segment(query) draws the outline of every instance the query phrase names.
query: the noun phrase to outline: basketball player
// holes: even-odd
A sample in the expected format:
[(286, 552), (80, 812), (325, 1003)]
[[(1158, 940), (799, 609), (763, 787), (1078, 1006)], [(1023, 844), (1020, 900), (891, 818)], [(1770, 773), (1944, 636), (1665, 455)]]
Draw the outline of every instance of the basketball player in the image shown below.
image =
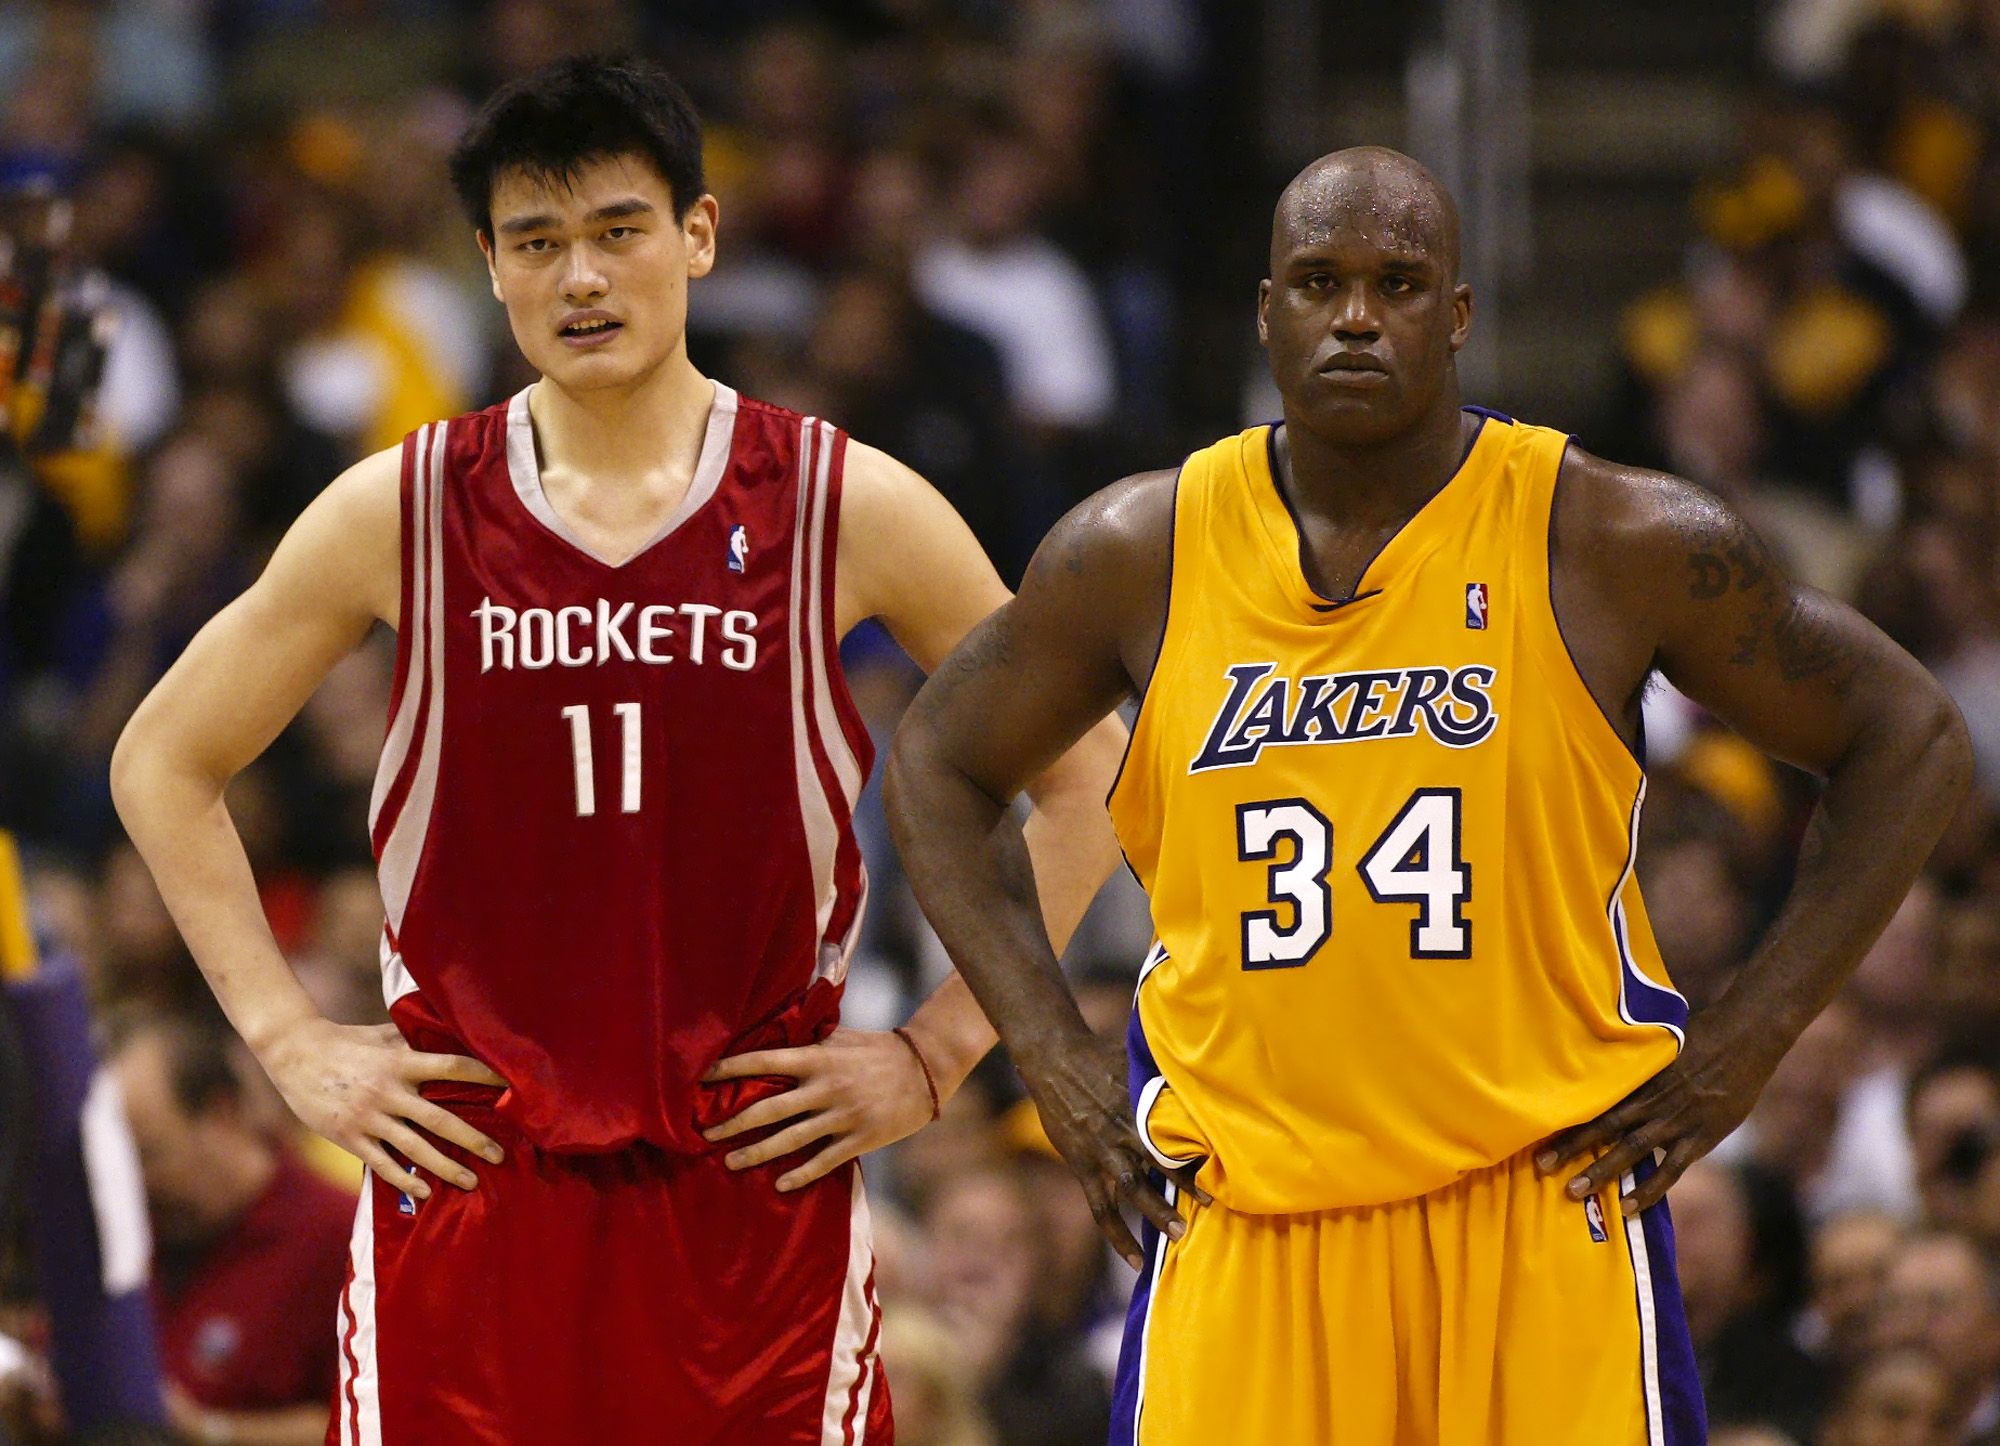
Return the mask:
[[(1393, 152), (1358, 149), (1315, 162), (1280, 199), (1257, 316), (1285, 414), (1163, 472), (1126, 479), (1080, 507), (1045, 542), (1020, 593), (931, 678), (900, 731), (888, 771), (892, 819), (919, 899), (1020, 1066), (1054, 1142), (1081, 1176), (1107, 1232), (1142, 1270), (1120, 1361), (1117, 1440), (1163, 1446), (1224, 1441), (1330, 1446), (1544, 1442), (1685, 1446), (1705, 1432), (1663, 1195), (1680, 1172), (1741, 1122), (1778, 1059), (1847, 976), (1902, 898), (1969, 781), (1968, 741), (1952, 704), (1916, 663), (1843, 605), (1790, 582), (1732, 511), (1695, 486), (1592, 459), (1561, 434), (1460, 405), (1453, 362), (1473, 319), (1452, 201), (1419, 165)], [(1639, 700), (1655, 669), (1762, 747), (1827, 779), (1790, 900), (1726, 996), (1694, 1021), (1664, 971), (1631, 870), (1644, 793)], [(1137, 990), (1128, 1081), (1093, 1047), (1039, 930), (1034, 875), (1004, 801), (1128, 694), (1142, 703), (1110, 811), (1159, 933)], [(1117, 1217), (1122, 1200), (1150, 1221), (1143, 1252)]]
[[(452, 165), (516, 340), (542, 380), (491, 410), (431, 426), (343, 474), (301, 517), (256, 584), (205, 628), (133, 718), (112, 766), (121, 813), (221, 1003), (300, 1119), (369, 1165), (340, 1315), (342, 1379), (330, 1440), (362, 1446), (568, 1446), (580, 1442), (843, 1446), (890, 1441), (864, 1195), (852, 1156), (922, 1125), (993, 1038), (962, 984), (940, 990), (901, 1036), (834, 1030), (867, 887), (851, 822), (871, 748), (839, 672), (839, 639), (863, 618), (880, 617), (919, 664), (935, 663), (1007, 595), (965, 525), (918, 476), (826, 425), (741, 396), (695, 371), (684, 350), (687, 286), (713, 263), (718, 209), (702, 185), (700, 128), (679, 87), (650, 67), (576, 60), (515, 83), (488, 102)], [(388, 919), (381, 953), (393, 1027), (341, 1028), (320, 1017), (274, 945), (222, 793), (379, 619), (398, 629), (395, 693), (371, 819)], [(1115, 727), (1048, 771), (1030, 825), (1057, 936), (1070, 930), (1117, 856), (1102, 804), (1123, 733)]]

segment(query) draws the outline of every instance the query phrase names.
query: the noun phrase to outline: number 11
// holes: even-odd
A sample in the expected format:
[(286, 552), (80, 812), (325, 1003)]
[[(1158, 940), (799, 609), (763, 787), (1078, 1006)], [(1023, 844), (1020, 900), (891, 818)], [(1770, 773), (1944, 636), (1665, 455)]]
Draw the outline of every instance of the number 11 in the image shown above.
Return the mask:
[[(592, 817), (596, 811), (592, 741), (588, 705), (571, 705), (561, 709), (561, 715), (568, 723), (571, 735), (577, 817)], [(622, 765), (621, 812), (628, 814), (638, 813), (641, 807), (642, 767), (641, 705), (637, 702), (615, 704), (613, 710), (622, 723)]]

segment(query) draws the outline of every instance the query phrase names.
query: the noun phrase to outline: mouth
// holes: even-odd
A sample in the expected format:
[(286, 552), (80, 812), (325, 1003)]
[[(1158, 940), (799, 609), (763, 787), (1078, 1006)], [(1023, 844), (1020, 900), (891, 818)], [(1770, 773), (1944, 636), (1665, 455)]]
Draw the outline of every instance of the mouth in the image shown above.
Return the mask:
[(1333, 357), (1318, 368), (1319, 374), (1332, 377), (1353, 378), (1372, 376), (1386, 378), (1388, 370), (1373, 357), (1363, 355), (1341, 354)]
[(622, 330), (623, 323), (608, 315), (587, 313), (570, 319), (560, 326), (559, 335), (565, 342), (574, 345), (586, 345), (603, 342)]
[(1318, 368), (1316, 374), (1319, 379), (1338, 389), (1370, 389), (1385, 386), (1392, 380), (1386, 369), (1370, 358), (1338, 357)]

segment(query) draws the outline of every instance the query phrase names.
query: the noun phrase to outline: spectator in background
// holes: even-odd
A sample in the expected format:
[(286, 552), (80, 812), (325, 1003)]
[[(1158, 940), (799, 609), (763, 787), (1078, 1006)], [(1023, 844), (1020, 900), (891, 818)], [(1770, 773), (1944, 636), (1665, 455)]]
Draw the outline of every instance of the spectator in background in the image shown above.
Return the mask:
[(924, 1215), (930, 1246), (934, 1308), (950, 1334), (995, 1426), (1000, 1446), (1098, 1446), (1109, 1432), (1110, 1385), (1070, 1336), (1031, 1331), (1037, 1281), (1049, 1265), (1047, 1245), (1019, 1173), (1003, 1165), (950, 1177), (937, 1188)]
[(1825, 1366), (1831, 1378), (1845, 1381), (1872, 1348), (1876, 1314), (1889, 1265), (1904, 1240), (1904, 1230), (1897, 1221), (1881, 1214), (1853, 1213), (1824, 1220), (1813, 1239), (1810, 1254), (1810, 1309), (1799, 1325), (1798, 1340)]
[(1010, 585), (1017, 581), (1031, 551), (1054, 516), (1028, 486), (1023, 457), (1013, 444), (1011, 419), (995, 352), (982, 337), (924, 311), (899, 271), (886, 267), (842, 274), (825, 291), (805, 348), (805, 364), (826, 397), (826, 405), (856, 439), (884, 449), (922, 474), (960, 513)]
[(1115, 404), (1115, 364), (1100, 307), (1089, 279), (1075, 260), (1036, 229), (1048, 186), (1043, 163), (1034, 148), (1007, 124), (991, 123), (974, 134), (967, 146), (947, 202), (951, 231), (926, 245), (916, 258), (915, 280), (918, 293), (935, 312), (987, 338), (998, 352), (1015, 411), (1027, 422), (1050, 433), (1082, 432), (1106, 422)]
[(2000, 1142), (2000, 1057), (1989, 1031), (1968, 1032), (1947, 1043), (1914, 1074), (1909, 1089), (1909, 1113), (1912, 1154), (1924, 1218), (1933, 1228), (1977, 1232), (1982, 1218), (1981, 1199), (1987, 1177), (2000, 1172), (1996, 1142)]
[(129, 843), (121, 841), (107, 853), (98, 881), (93, 920), (94, 946), (81, 960), (94, 1000), (106, 1008), (174, 1010), (207, 997), (206, 990), (146, 866)]
[(953, 1337), (933, 1315), (911, 1306), (890, 1306), (884, 1310), (881, 1331), (881, 1355), (894, 1392), (897, 1443), (901, 1446), (995, 1446), (995, 1437), (978, 1404)]
[(1801, 1219), (1781, 1178), (1752, 1166), (1732, 1167), (1708, 1158), (1689, 1168), (1671, 1191), (1678, 1263), (1686, 1312), (1710, 1419), (1718, 1424), (1773, 1424), (1801, 1442), (1812, 1439), (1824, 1402), (1826, 1381), (1820, 1368), (1792, 1339), (1792, 1318), (1805, 1302), (1805, 1236)]
[(2000, 1428), (2000, 1280), (1991, 1261), (1971, 1239), (1954, 1233), (1936, 1232), (1910, 1238), (1893, 1257), (1885, 1281), (1875, 1341), (1879, 1350), (1917, 1349), (1928, 1352), (1945, 1371), (1948, 1384), (1946, 1412), (1955, 1441), (1984, 1442)]
[(143, 1018), (118, 1041), (108, 1063), (125, 1102), (144, 1173), (156, 1242), (156, 1311), (175, 1424), (195, 1441), (255, 1441), (266, 1446), (319, 1446), (326, 1431), (337, 1370), (337, 1336), (331, 1327), (345, 1276), (354, 1201), (306, 1170), (249, 1118), (228, 1031), (197, 1015)]
[(1951, 1407), (1951, 1381), (1945, 1369), (1928, 1352), (1904, 1347), (1883, 1352), (1862, 1364), (1839, 1396), (1822, 1439), (1826, 1446), (1956, 1446), (1964, 1439), (1956, 1433)]

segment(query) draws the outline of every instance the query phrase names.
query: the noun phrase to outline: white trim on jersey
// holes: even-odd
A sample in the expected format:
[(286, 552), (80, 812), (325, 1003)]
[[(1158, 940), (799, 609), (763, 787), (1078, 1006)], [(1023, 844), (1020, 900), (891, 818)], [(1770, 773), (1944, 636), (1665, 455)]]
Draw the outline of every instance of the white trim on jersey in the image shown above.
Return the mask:
[(516, 394), (508, 403), (506, 453), (510, 480), (522, 504), (539, 523), (578, 551), (611, 568), (621, 567), (664, 541), (713, 498), (728, 467), (732, 446), (739, 394), (719, 381), (713, 383), (714, 394), (695, 471), (681, 503), (654, 534), (629, 556), (615, 563), (585, 544), (553, 509), (543, 488), (528, 398), (532, 385)]
[(1164, 1075), (1155, 1075), (1143, 1086), (1135, 1108), (1135, 1124), (1143, 1147), (1161, 1168), (1169, 1171), (1183, 1169), (1200, 1161), (1203, 1157), (1197, 1154), (1184, 1157), (1169, 1156), (1155, 1143), (1150, 1134), (1150, 1115), (1167, 1083)]
[[(1142, 1428), (1151, 1328), (1159, 1297), (1159, 1287), (1167, 1252), (1172, 1242), (1165, 1232), (1157, 1232), (1156, 1249), (1150, 1267), (1145, 1315), (1141, 1330), (1133, 1418), (1133, 1446), (1138, 1446)], [(1171, 1180), (1164, 1183), (1164, 1198), (1170, 1207), (1178, 1205), (1178, 1189)]]
[(412, 510), (417, 529), (412, 541), (411, 616), (400, 621), (411, 630), (408, 671), (375, 784), (370, 828), (407, 761), (416, 718), (423, 715), (424, 725), (409, 789), (383, 843), (377, 872), (387, 916), (381, 951), (385, 1005), (391, 1005), (417, 987), (389, 941), (400, 934), (427, 836), (438, 783), (445, 701), (442, 540), (443, 470), (449, 423), (436, 423), (419, 430), (414, 451)]
[(870, 1218), (860, 1166), (853, 1166), (848, 1267), (834, 1340), (822, 1416), (821, 1446), (864, 1446), (872, 1397), (881, 1375), (878, 1352), (880, 1313), (871, 1293), (874, 1259)]
[(341, 1297), (336, 1326), (340, 1344), (339, 1379), (335, 1405), (336, 1435), (342, 1446), (382, 1446), (379, 1376), (377, 1362), (375, 1265), (373, 1218), (375, 1176), (365, 1171), (350, 1243), (351, 1277)]
[(793, 749), (797, 790), (812, 873), (812, 886), (816, 909), (815, 939), (823, 939), (835, 898), (834, 877), (839, 831), (813, 757), (805, 696), (812, 649), (806, 635), (807, 600), (814, 580), (808, 550), (812, 496), (816, 480), (814, 466), (817, 429), (809, 417), (801, 425), (793, 562), (791, 567), (788, 619)]
[[(1666, 1441), (1661, 1375), (1657, 1313), (1650, 1256), (1641, 1215), (1626, 1217), (1625, 1225), (1634, 1271), (1641, 1339), (1642, 1379), (1648, 1438), (1652, 1446), (1663, 1446)], [(1621, 1177), (1620, 1198), (1628, 1197), (1636, 1187), (1635, 1175), (1629, 1171)]]
[[(839, 942), (826, 938), (838, 899), (837, 868), (841, 829), (813, 754), (815, 737), (829, 760), (851, 816), (864, 782), (857, 758), (841, 726), (831, 693), (834, 665), (825, 646), (823, 601), (824, 571), (833, 565), (826, 546), (826, 517), (835, 436), (831, 425), (807, 417), (801, 424), (793, 561), (788, 604), (788, 639), (791, 674), (792, 733), (797, 793), (812, 872), (817, 953), (813, 979), (842, 983), (860, 934), (868, 884), (865, 866), (861, 871), (859, 903), (851, 927)], [(808, 686), (812, 695), (810, 711), (805, 700)]]
[(842, 728), (833, 698), (830, 667), (825, 647), (824, 586), (819, 569), (832, 572), (834, 560), (826, 550), (826, 530), (834, 440), (832, 425), (819, 423), (820, 434), (816, 484), (813, 495), (809, 550), (814, 572), (808, 603), (808, 630), (814, 682), (813, 704), (819, 735), (851, 812), (859, 800), (865, 781), (859, 762)]
[(1685, 1045), (1684, 1028), (1665, 1020), (1641, 1020), (1632, 1012), (1631, 989), (1633, 981), (1644, 987), (1680, 1001), (1684, 1019), (1686, 1000), (1676, 990), (1651, 978), (1639, 966), (1631, 951), (1629, 943), (1629, 923), (1623, 900), (1624, 890), (1634, 877), (1642, 816), (1648, 790), (1646, 777), (1642, 774), (1629, 819), (1627, 861), (1610, 896), (1607, 912), (1620, 965), (1618, 1009), (1621, 1020), (1628, 1025), (1648, 1025), (1665, 1029), (1673, 1035), (1679, 1048)]

